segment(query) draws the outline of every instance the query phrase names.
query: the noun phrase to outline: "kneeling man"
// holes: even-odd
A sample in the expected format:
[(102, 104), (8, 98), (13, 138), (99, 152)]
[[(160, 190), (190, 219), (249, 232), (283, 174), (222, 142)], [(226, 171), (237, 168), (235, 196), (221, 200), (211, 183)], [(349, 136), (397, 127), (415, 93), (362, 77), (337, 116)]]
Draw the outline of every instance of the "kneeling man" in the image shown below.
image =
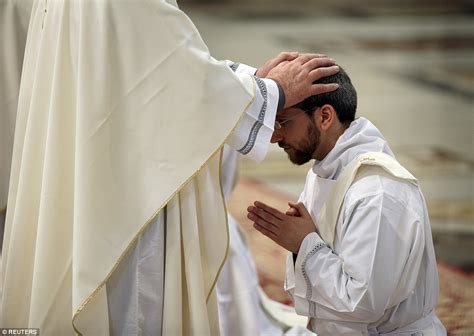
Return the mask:
[(277, 119), (272, 141), (284, 149), (292, 163), (301, 165), (314, 158), (315, 164), (308, 172), (305, 186), (298, 203), (289, 203), (290, 209), (284, 213), (258, 201), (248, 208), (248, 216), (254, 223), (255, 228), (291, 252), (288, 256), (285, 287), (293, 299), (297, 313), (310, 317), (308, 327), (319, 335), (445, 335), (446, 331), (434, 313), (439, 291), (437, 269), (427, 208), (416, 178), (398, 163), (380, 131), (368, 120), (362, 117), (355, 118), (357, 99), (356, 92), (346, 72), (341, 68), (338, 74), (322, 79), (318, 83), (330, 82), (339, 84), (339, 89), (333, 92), (311, 97), (285, 111)]

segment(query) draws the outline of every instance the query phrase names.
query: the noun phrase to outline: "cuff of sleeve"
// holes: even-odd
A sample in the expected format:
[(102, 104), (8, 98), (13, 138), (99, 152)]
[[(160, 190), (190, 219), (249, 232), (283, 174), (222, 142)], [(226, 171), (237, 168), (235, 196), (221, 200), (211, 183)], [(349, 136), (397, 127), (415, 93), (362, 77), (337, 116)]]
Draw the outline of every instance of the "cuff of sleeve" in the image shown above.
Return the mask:
[(248, 65), (237, 62), (229, 61), (231, 60), (226, 60), (225, 63), (236, 73), (242, 74), (255, 75), (258, 69)]
[(261, 79), (265, 83), (267, 90), (267, 111), (265, 117), (264, 123), (270, 131), (270, 136), (267, 141), (270, 142), (271, 135), (273, 134), (276, 117), (280, 96), (278, 85), (274, 80), (268, 79)]
[(285, 291), (290, 292), (292, 295), (295, 287), (295, 281), (294, 264), (292, 258), (292, 253), (288, 253), (286, 263), (286, 272), (284, 286)]
[[(276, 116), (276, 112), (278, 104), (278, 89), (274, 80), (264, 79), (252, 76), (256, 83), (256, 87), (255, 98), (253, 102), (246, 111), (243, 117), (227, 142), (233, 148), (242, 154), (257, 162), (257, 163), (263, 160), (267, 153), (271, 138), (273, 133)], [(237, 74), (239, 76), (243, 76), (247, 77), (249, 75)]]
[(257, 70), (258, 69), (251, 66), (245, 64), (239, 63), (236, 70), (236, 73), (240, 73), (244, 74), (255, 75)]
[(255, 77), (263, 86), (258, 85), (259, 87), (258, 99), (253, 102), (262, 108), (253, 109), (256, 113), (258, 110), (258, 116), (252, 112), (251, 113), (256, 120), (259, 120), (260, 126), (257, 133), (257, 140), (251, 151), (246, 156), (258, 163), (262, 161), (266, 156), (272, 135), (273, 134), (276, 117), (278, 102), (278, 89), (275, 81), (268, 79), (263, 79)]
[(311, 253), (314, 248), (320, 246), (324, 246), (326, 245), (324, 241), (322, 239), (316, 232), (312, 232), (305, 237), (302, 242), (299, 250), (298, 253), (295, 264), (295, 268), (301, 268), (307, 256)]

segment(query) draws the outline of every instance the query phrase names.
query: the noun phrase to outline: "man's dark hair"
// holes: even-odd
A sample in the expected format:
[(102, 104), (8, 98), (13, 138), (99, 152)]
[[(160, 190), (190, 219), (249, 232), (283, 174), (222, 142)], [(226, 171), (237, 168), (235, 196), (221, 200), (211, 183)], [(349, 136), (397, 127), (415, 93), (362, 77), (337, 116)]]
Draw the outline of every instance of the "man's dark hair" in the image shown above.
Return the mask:
[(354, 120), (357, 107), (357, 93), (349, 77), (343, 68), (339, 66), (339, 72), (333, 76), (324, 77), (314, 82), (313, 84), (324, 84), (335, 83), (339, 84), (339, 88), (334, 91), (322, 94), (314, 95), (295, 105), (295, 107), (305, 110), (307, 114), (311, 116), (316, 108), (328, 104), (334, 108), (341, 123), (349, 123)]

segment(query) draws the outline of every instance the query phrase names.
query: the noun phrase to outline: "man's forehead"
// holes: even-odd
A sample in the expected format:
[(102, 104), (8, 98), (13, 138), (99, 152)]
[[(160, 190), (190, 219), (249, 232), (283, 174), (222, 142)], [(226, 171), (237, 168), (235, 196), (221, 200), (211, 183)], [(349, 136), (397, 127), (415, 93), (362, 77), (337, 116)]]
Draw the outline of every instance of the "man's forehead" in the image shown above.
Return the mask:
[(293, 106), (291, 107), (285, 108), (280, 115), (283, 117), (287, 117), (292, 116), (298, 113), (303, 112), (304, 112), (304, 110), (298, 107)]

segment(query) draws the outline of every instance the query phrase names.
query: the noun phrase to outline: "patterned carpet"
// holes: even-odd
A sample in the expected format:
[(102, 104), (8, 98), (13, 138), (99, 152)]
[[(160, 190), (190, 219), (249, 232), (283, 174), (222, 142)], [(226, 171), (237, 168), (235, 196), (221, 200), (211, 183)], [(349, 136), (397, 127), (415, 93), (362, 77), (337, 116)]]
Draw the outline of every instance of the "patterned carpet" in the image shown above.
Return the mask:
[[(235, 189), (229, 204), (229, 210), (240, 224), (247, 237), (251, 249), (254, 256), (259, 275), (260, 284), (269, 297), (282, 303), (291, 304), (289, 297), (283, 290), (284, 272), (286, 254), (285, 250), (274, 243), (269, 239), (254, 230), (246, 216), (246, 208), (256, 200), (265, 202), (281, 210), (286, 210), (289, 197), (258, 181), (246, 178), (241, 178)], [(436, 313), (446, 327), (449, 335), (474, 335), (474, 289), (474, 275), (466, 273), (442, 262), (438, 262), (441, 290), (439, 303), (436, 309)]]

